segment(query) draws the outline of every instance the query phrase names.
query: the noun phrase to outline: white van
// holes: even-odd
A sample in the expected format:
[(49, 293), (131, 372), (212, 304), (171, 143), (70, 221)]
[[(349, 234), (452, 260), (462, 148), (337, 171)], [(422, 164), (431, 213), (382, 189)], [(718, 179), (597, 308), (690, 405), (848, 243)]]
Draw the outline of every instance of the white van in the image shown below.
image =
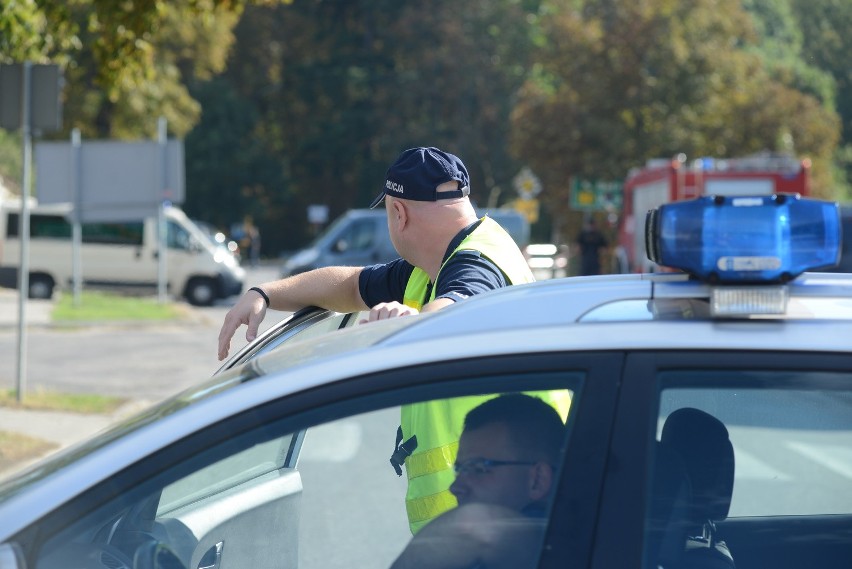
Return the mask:
[[(192, 305), (209, 305), (216, 300), (238, 294), (242, 291), (245, 272), (233, 256), (220, 248), (178, 208), (166, 208), (168, 256), (166, 260), (168, 292), (183, 297)], [(135, 222), (86, 223), (82, 225), (81, 268), (83, 284), (92, 286), (156, 287), (158, 282), (158, 262), (157, 217)], [(55, 288), (69, 288), (73, 283), (71, 225), (67, 220), (72, 208), (68, 204), (36, 205), (30, 208), (29, 275), (29, 298), (51, 298)], [(18, 267), (20, 260), (20, 200), (0, 203), (0, 286), (16, 288), (18, 284)]]
[[(388, 230), (385, 208), (371, 209), (351, 209), (338, 218), (308, 247), (297, 252), (285, 261), (281, 274), (285, 277), (325, 266), (366, 266), (374, 264), (388, 262), (399, 257), (392, 244)], [(529, 243), (530, 229), (527, 219), (520, 213), (514, 210), (492, 209), (477, 210), (477, 216), (488, 215), (503, 227), (522, 249)]]

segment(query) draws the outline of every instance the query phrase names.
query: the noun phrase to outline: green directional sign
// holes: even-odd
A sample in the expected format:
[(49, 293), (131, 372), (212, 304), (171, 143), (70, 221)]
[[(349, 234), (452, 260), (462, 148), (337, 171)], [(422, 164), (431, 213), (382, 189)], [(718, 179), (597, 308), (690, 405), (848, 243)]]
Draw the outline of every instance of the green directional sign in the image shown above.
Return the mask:
[(605, 211), (620, 210), (622, 205), (622, 191), (623, 185), (621, 181), (588, 180), (573, 177), (571, 185), (570, 204), (572, 209), (584, 211)]

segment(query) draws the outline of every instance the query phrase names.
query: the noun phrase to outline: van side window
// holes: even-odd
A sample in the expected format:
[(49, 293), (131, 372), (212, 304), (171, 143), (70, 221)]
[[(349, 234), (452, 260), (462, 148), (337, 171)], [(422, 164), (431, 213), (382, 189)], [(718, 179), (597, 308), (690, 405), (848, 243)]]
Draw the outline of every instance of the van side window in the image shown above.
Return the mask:
[[(63, 215), (30, 214), (30, 234), (31, 238), (47, 238), (70, 239), (71, 235), (71, 226)], [(8, 217), (7, 226), (7, 238), (15, 238), (20, 236), (20, 214), (16, 213), (10, 213)]]
[(82, 225), (83, 243), (89, 243), (108, 244), (141, 246), (143, 243), (143, 222), (130, 222), (128, 223), (91, 223)]
[[(89, 243), (141, 246), (143, 242), (143, 222), (130, 222), (128, 223), (87, 223), (82, 225), (82, 242)], [(72, 236), (72, 226), (63, 215), (36, 214), (30, 214), (30, 238), (55, 239), (71, 240)], [(20, 219), (18, 213), (9, 213), (7, 228), (7, 238), (19, 237), (20, 231)]]

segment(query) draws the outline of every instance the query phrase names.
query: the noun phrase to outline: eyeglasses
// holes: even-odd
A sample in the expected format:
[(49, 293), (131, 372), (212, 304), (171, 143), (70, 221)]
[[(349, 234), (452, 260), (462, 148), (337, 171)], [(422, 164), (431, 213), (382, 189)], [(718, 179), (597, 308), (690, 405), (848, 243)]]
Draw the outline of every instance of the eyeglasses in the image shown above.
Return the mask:
[(531, 466), (536, 464), (536, 462), (528, 461), (513, 461), (493, 460), (481, 458), (477, 458), (461, 462), (457, 462), (453, 465), (456, 476), (466, 473), (470, 475), (482, 475), (489, 474), (494, 467), (505, 466)]

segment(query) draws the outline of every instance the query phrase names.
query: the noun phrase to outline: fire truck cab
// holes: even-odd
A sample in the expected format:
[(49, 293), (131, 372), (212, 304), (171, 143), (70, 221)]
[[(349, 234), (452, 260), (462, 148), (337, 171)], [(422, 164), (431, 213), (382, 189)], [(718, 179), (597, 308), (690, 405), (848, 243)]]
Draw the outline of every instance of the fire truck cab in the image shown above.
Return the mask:
[(723, 159), (706, 157), (696, 159), (689, 165), (684, 154), (668, 159), (651, 159), (642, 167), (631, 169), (623, 186), (623, 209), (618, 231), (618, 245), (615, 251), (615, 270), (622, 273), (633, 272), (653, 272), (659, 268), (647, 258), (645, 249), (644, 228), (646, 213), (666, 203), (691, 199), (707, 195), (737, 196), (750, 195), (769, 195), (775, 193), (796, 193), (806, 197), (810, 195), (809, 175), (811, 163), (809, 159), (798, 159), (786, 154), (761, 153), (740, 158)]

